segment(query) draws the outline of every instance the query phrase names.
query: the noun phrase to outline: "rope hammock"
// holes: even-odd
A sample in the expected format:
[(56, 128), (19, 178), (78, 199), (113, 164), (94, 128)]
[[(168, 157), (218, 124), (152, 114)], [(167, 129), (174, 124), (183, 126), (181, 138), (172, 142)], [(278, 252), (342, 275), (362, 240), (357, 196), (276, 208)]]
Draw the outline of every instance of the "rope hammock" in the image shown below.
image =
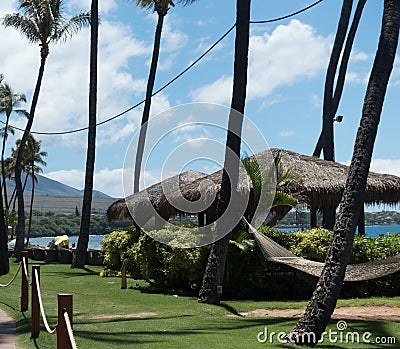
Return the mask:
[[(284, 264), (293, 268), (311, 275), (319, 277), (321, 274), (325, 263), (313, 261), (297, 256), (288, 250), (260, 232), (246, 221), (255, 239), (267, 261)], [(371, 280), (382, 277), (396, 272), (400, 270), (400, 254), (381, 260), (370, 261), (366, 263), (350, 264), (347, 266), (344, 281), (353, 281), (351, 282)]]

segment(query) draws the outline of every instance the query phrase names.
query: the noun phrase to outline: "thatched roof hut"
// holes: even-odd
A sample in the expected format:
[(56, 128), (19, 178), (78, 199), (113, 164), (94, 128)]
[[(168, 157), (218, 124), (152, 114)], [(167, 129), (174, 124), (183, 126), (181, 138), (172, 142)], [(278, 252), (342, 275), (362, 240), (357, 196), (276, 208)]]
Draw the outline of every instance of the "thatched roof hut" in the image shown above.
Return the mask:
[[(150, 219), (151, 214), (150, 203), (165, 220), (180, 212), (192, 213), (199, 212), (199, 224), (204, 218), (203, 212), (213, 221), (216, 211), (216, 205), (219, 195), (222, 176), (222, 169), (209, 175), (194, 171), (183, 172), (179, 177), (179, 189), (170, 183), (176, 183), (177, 175), (127, 198), (119, 200), (109, 207), (107, 214), (110, 220), (132, 218), (130, 212), (136, 211), (141, 221)], [(305, 204), (314, 211), (333, 210), (339, 205), (347, 178), (349, 167), (340, 163), (327, 161), (285, 150), (277, 149), (272, 149), (256, 154), (256, 158), (268, 164), (272, 161), (271, 152), (274, 157), (280, 152), (281, 158), (280, 165), (284, 171), (289, 170), (294, 172), (301, 176), (303, 182), (290, 181), (282, 183), (281, 190), (298, 198), (300, 203)], [(400, 200), (400, 177), (386, 174), (381, 174), (370, 172), (368, 177), (364, 203), (371, 204), (397, 204)], [(252, 195), (252, 188), (251, 181), (242, 167), (239, 173), (239, 185), (238, 190), (241, 196), (248, 199), (248, 195)], [(250, 204), (247, 208), (247, 212), (254, 210)], [(196, 207), (206, 207), (196, 211)], [(247, 201), (252, 203), (252, 199)]]
[(148, 220), (153, 214), (152, 207), (155, 207), (162, 217), (168, 217), (179, 212), (175, 207), (168, 203), (164, 202), (162, 208), (160, 204), (160, 199), (175, 190), (177, 185), (181, 188), (191, 183), (197, 179), (205, 177), (206, 174), (196, 171), (191, 170), (164, 180), (126, 198), (121, 199), (112, 204), (107, 211), (107, 216), (109, 220), (116, 220), (133, 219), (131, 212), (136, 212), (135, 214), (143, 216), (143, 220)]
[[(283, 185), (283, 190), (288, 193), (300, 195), (300, 200), (309, 206), (313, 206), (319, 210), (336, 208), (340, 202), (345, 186), (349, 169), (349, 166), (335, 162), (327, 161), (314, 157), (308, 156), (285, 150), (275, 149), (271, 149), (274, 156), (281, 151), (282, 158), (280, 163), (283, 169), (294, 171), (302, 177), (302, 183), (292, 181)], [(381, 174), (370, 172), (368, 176), (364, 202), (368, 204), (387, 204), (392, 205), (400, 202), (400, 177), (387, 174)], [(263, 153), (258, 154), (262, 159)]]

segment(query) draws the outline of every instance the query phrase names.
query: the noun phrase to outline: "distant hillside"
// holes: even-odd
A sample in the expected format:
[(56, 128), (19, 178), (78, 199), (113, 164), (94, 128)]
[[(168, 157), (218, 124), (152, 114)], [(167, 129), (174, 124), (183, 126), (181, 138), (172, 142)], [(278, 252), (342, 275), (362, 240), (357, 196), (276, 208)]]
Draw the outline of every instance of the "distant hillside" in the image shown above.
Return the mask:
[[(83, 197), (83, 190), (79, 190), (77, 189), (62, 183), (40, 175), (38, 175), (38, 182), (35, 187), (35, 196), (40, 196), (63, 197)], [(109, 198), (111, 197), (99, 191), (93, 190), (93, 198)], [(28, 180), (25, 191), (26, 195), (29, 195), (31, 191), (31, 181), (29, 177)], [(12, 192), (14, 188), (14, 182), (10, 181), (7, 181), (7, 187), (9, 192)], [(24, 183), (24, 177), (23, 180)]]

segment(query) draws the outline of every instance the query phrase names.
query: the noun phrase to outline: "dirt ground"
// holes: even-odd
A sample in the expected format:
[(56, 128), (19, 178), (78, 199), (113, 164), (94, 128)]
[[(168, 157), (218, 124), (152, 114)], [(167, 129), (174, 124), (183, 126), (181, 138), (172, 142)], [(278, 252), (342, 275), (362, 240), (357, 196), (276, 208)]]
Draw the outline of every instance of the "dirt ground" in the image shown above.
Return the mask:
[[(387, 306), (353, 306), (349, 307), (344, 307), (336, 308), (332, 318), (344, 320), (358, 320), (381, 321), (400, 322), (400, 308)], [(239, 313), (240, 316), (249, 317), (279, 317), (298, 318), (304, 313), (304, 309), (287, 309), (281, 310), (275, 309), (271, 310), (257, 309), (250, 312)]]

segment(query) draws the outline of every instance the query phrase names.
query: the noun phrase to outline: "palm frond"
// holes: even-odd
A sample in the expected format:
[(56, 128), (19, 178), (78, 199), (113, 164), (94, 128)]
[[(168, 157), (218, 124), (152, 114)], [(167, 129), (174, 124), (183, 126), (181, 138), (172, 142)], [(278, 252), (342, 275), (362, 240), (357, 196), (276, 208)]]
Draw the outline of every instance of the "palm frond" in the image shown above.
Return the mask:
[(298, 200), (294, 197), (281, 191), (276, 191), (272, 207), (285, 206), (289, 206), (293, 208), (297, 206), (298, 202)]
[(51, 38), (52, 41), (64, 41), (78, 32), (83, 28), (90, 25), (90, 11), (88, 12), (82, 12), (72, 17), (57, 30), (53, 34)]
[(4, 16), (2, 20), (2, 24), (6, 27), (10, 27), (16, 29), (32, 43), (39, 43), (42, 41), (42, 37), (38, 27), (35, 22), (34, 22), (29, 18), (22, 15), (18, 13), (10, 14)]

